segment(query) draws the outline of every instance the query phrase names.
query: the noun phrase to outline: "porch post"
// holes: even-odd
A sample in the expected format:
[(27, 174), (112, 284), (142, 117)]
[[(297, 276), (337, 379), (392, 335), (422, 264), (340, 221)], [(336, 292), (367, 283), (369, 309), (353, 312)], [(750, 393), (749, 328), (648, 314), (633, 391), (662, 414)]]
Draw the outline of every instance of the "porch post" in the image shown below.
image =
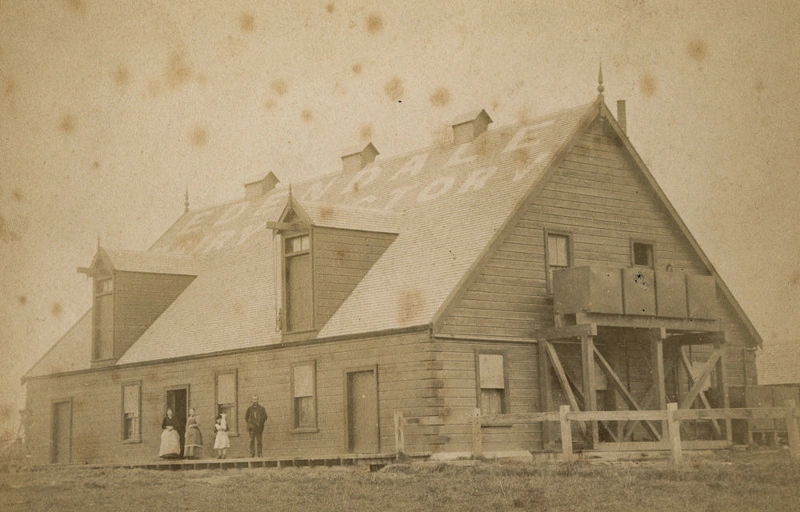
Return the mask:
[[(549, 412), (552, 407), (552, 396), (550, 382), (550, 367), (545, 340), (538, 340), (538, 362), (539, 380), (540, 402), (540, 410), (543, 412)], [(543, 448), (546, 450), (550, 448), (552, 443), (551, 428), (550, 422), (544, 421), (542, 424), (542, 436)]]
[[(594, 347), (593, 336), (585, 335), (580, 335), (581, 345), (582, 374), (583, 382), (584, 406), (585, 411), (597, 411), (596, 391), (594, 385), (595, 376)], [(592, 437), (592, 446), (596, 448), (599, 443), (599, 434), (597, 421), (591, 421), (589, 424)]]

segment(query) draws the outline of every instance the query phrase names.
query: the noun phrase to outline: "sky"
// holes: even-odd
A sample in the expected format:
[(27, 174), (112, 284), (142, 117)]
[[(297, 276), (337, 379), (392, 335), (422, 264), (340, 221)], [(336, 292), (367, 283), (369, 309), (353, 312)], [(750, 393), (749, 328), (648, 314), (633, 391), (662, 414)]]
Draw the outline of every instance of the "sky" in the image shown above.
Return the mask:
[(0, 417), (0, 429), (11, 428), (25, 400), (20, 378), (91, 306), (91, 283), (75, 269), (90, 265), (98, 242), (112, 248), (146, 250), (183, 212), (186, 190), (193, 210), (244, 197), (244, 184), (272, 172), (287, 183), (339, 170), (344, 149), (371, 141), (386, 158), (432, 145), (448, 137), (451, 119), (484, 107), (497, 127), (595, 100), (599, 64), (602, 60), (606, 102), (614, 112), (617, 99), (626, 99), (629, 138), (762, 337), (767, 352), (774, 343), (800, 340), (800, 153), (800, 4), (790, 1), (671, 2), (646, 0), (381, 2), (377, 1), (190, 1), (0, 0)]

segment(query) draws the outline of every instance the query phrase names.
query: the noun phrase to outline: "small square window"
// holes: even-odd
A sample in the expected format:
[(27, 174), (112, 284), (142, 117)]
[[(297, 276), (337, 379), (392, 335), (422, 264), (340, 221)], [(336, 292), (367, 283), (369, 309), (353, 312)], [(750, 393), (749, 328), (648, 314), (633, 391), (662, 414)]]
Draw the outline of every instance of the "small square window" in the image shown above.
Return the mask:
[(654, 266), (654, 251), (653, 244), (641, 242), (634, 242), (632, 251), (633, 253), (633, 263), (635, 266), (652, 267)]
[(304, 235), (286, 239), (286, 253), (294, 253), (306, 251), (310, 250), (310, 238), (308, 235)]

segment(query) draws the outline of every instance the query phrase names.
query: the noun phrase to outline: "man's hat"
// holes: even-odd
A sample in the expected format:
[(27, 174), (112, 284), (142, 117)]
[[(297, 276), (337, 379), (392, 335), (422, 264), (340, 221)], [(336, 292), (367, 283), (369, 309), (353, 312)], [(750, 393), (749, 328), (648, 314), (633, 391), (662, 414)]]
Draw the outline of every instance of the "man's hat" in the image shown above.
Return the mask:
[(258, 399), (259, 399), (257, 395), (252, 395), (252, 401), (258, 401)]

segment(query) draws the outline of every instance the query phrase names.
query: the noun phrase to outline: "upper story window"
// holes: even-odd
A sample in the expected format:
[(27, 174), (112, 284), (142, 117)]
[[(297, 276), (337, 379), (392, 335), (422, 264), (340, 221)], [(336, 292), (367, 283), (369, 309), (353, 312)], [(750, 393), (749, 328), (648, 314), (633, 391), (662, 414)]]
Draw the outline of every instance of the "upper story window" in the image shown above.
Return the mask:
[(113, 358), (114, 326), (114, 308), (113, 279), (110, 277), (97, 277), (94, 282), (93, 332), (93, 360), (97, 361), (109, 359)]
[(313, 326), (312, 262), (310, 247), (310, 234), (302, 234), (295, 236), (289, 236), (284, 239), (284, 315), (286, 332), (296, 332), (312, 330)]
[(632, 264), (635, 266), (654, 268), (655, 264), (654, 255), (654, 245), (652, 242), (632, 241), (631, 251), (632, 257)]
[(559, 233), (546, 231), (546, 253), (545, 251), (547, 274), (547, 293), (553, 293), (553, 271), (557, 269), (572, 267), (572, 244), (571, 235), (564, 233)]

